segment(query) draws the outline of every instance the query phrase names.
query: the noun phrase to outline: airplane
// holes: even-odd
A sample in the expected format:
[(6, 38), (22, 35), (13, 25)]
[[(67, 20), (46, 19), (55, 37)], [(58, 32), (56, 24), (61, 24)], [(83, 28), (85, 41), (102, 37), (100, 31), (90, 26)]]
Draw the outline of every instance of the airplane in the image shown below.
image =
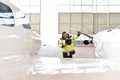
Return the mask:
[[(84, 33), (80, 33), (90, 38), (92, 40), (90, 40), (94, 47), (95, 49), (95, 54), (97, 58), (99, 58), (108, 59), (116, 62), (120, 62), (120, 57), (119, 59), (120, 55), (120, 26), (119, 24), (116, 28), (112, 29), (108, 29), (100, 31), (93, 35), (92, 36)], [(87, 45), (91, 42), (88, 42), (89, 40), (84, 40), (84, 44)]]
[(118, 27), (114, 29), (110, 29), (104, 30), (99, 32), (94, 35), (93, 41), (95, 48), (95, 53), (97, 57), (102, 58), (111, 59), (116, 61), (120, 61), (119, 59), (120, 55), (120, 31), (119, 27)]
[(82, 38), (86, 37), (85, 36), (89, 38), (90, 39), (83, 39), (84, 44), (84, 45), (88, 45), (88, 44), (92, 43), (94, 48), (95, 48), (95, 54), (97, 58), (100, 58), (107, 59), (111, 60), (115, 62), (120, 62), (120, 57), (119, 59), (120, 55), (120, 26), (119, 24), (116, 28), (112, 29), (108, 29), (100, 31), (95, 34), (91, 35), (87, 34), (81, 32), (81, 33), (84, 37)]
[(37, 33), (32, 29), (30, 24), (25, 14), (18, 8), (9, 2), (10, 1), (4, 0), (0, 0), (0, 56), (11, 55), (15, 55), (19, 54), (19, 55), (23, 54), (28, 55), (33, 55), (38, 53), (40, 49), (40, 45), (41, 41), (40, 39), (40, 35)]

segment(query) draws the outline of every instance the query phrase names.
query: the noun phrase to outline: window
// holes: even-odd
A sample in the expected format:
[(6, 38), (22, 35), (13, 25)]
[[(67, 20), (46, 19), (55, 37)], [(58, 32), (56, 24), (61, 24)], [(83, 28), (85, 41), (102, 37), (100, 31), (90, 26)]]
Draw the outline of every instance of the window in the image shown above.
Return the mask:
[(27, 24), (23, 24), (23, 27), (26, 29), (31, 29), (31, 27), (29, 23)]
[(13, 11), (6, 5), (0, 2), (0, 13), (9, 13)]
[(2, 25), (12, 27), (14, 26), (14, 17), (12, 11), (9, 6), (6, 5), (0, 2), (0, 25)]

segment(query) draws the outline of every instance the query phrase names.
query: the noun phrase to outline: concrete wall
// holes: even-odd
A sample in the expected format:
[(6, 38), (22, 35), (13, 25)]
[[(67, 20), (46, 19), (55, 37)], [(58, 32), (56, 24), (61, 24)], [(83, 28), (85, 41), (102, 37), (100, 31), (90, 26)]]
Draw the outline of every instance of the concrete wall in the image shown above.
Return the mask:
[[(110, 28), (114, 28), (119, 25), (120, 25), (120, 13), (109, 13), (111, 14), (103, 13), (97, 13), (99, 14), (91, 13), (70, 13), (72, 14), (68, 13), (59, 13), (58, 28), (59, 26), (58, 30), (60, 34), (62, 32), (64, 31), (72, 33), (76, 33), (74, 32), (79, 30), (85, 33), (95, 33), (102, 30)], [(38, 13), (30, 13), (32, 14), (27, 14), (27, 16), (30, 22), (33, 29), (38, 33), (40, 33), (40, 14)]]
[(31, 26), (33, 29), (34, 30), (38, 33), (40, 33), (40, 14), (38, 13), (30, 13), (32, 14), (27, 14), (27, 16), (30, 22)]
[(64, 32), (62, 31), (66, 31), (70, 33), (75, 33), (75, 31), (80, 30), (81, 32), (88, 33), (95, 33), (102, 30), (110, 28), (114, 28), (119, 25), (120, 25), (120, 13), (108, 13), (110, 14), (106, 13), (96, 13), (98, 14), (92, 13), (81, 13), (83, 14), (79, 13), (70, 13), (72, 14), (68, 13), (59, 13), (59, 33)]

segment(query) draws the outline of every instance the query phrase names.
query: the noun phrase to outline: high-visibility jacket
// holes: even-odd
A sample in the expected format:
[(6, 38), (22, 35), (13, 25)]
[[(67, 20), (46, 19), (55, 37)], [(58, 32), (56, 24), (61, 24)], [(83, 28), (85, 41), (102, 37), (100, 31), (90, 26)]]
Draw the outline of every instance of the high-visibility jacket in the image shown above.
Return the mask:
[(71, 42), (71, 44), (70, 45), (62, 46), (65, 44), (66, 40), (67, 39), (60, 39), (59, 42), (59, 46), (62, 50), (64, 52), (69, 52), (74, 50), (74, 40), (75, 40), (80, 36), (75, 35), (71, 37), (70, 36)]

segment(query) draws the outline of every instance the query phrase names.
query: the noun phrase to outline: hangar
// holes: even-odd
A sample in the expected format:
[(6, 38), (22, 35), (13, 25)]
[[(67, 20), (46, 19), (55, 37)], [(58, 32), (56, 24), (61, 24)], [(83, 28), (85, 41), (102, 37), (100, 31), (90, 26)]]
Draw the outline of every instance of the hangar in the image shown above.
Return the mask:
[(119, 57), (120, 49), (119, 51), (120, 45), (120, 34), (119, 36), (120, 31), (119, 27), (120, 23), (120, 0), (23, 0), (0, 0), (0, 79), (3, 80), (119, 80), (120, 78), (119, 73), (120, 75), (120, 61)]

